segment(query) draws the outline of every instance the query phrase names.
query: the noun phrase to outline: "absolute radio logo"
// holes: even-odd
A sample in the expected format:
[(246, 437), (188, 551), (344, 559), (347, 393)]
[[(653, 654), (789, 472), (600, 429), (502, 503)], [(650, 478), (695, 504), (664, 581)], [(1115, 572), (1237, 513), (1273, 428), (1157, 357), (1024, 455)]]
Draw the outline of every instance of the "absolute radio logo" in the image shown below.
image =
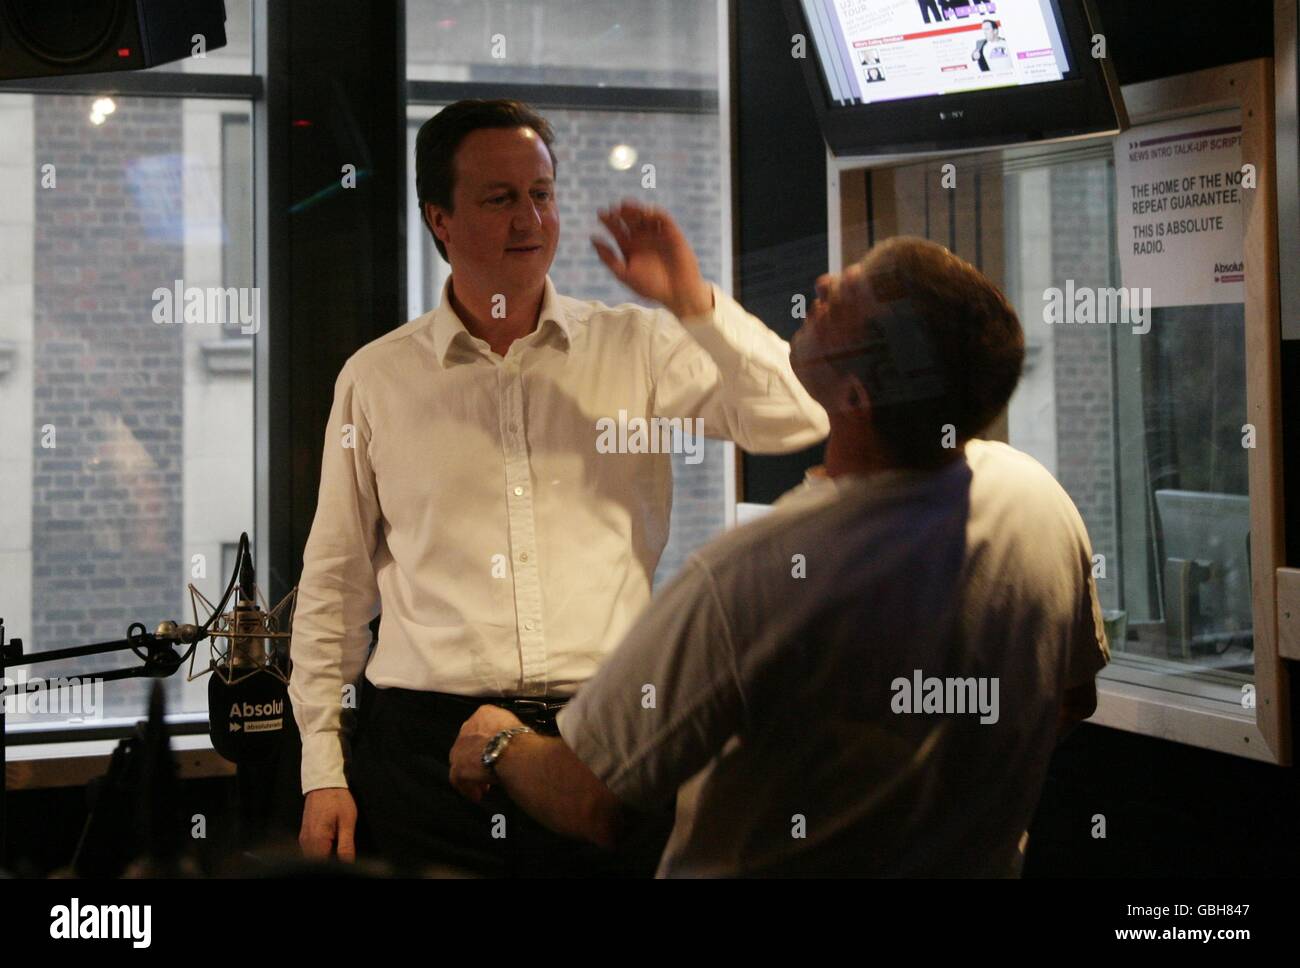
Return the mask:
[(247, 733), (277, 731), (283, 727), (284, 700), (277, 699), (266, 703), (236, 702), (232, 703), (229, 719), (231, 732), (243, 731)]

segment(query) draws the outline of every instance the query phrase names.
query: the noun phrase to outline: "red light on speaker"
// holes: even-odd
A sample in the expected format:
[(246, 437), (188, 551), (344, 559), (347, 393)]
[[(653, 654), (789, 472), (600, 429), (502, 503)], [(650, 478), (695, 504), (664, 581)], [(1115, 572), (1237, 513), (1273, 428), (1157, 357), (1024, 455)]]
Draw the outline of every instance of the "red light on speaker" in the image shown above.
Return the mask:
[(313, 126), (313, 121), (306, 119), (296, 119), (292, 121), (292, 127), (304, 128)]
[(131, 52), (130, 48), (120, 48), (116, 51), (118, 58), (127, 58), (131, 56)]

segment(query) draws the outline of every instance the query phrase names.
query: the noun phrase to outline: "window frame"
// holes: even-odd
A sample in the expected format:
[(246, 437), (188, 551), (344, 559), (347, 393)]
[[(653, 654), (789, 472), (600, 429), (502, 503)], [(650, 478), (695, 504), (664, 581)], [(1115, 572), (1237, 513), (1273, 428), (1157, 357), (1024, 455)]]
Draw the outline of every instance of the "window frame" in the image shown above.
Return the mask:
[[(254, 285), (260, 288), (265, 303), (268, 277), (266, 255), (267, 228), (266, 185), (269, 161), (266, 146), (266, 46), (267, 0), (250, 0), (251, 70), (248, 74), (207, 73), (155, 69), (0, 81), (0, 94), (154, 97), (180, 101), (199, 99), (242, 101), (249, 104), (252, 132)], [(93, 726), (65, 725), (3, 733), (0, 744), (14, 777), (4, 788), (10, 791), (76, 784), (87, 769), (98, 775), (117, 741), (131, 735), (140, 717), (113, 717)], [(210, 720), (206, 713), (168, 713), (168, 730), (172, 737), (185, 737), (178, 749), (186, 776), (233, 774), (233, 766), (216, 755), (207, 736)], [(256, 523), (265, 523), (266, 460), (266, 422), (255, 418), (254, 506)], [(266, 380), (256, 379), (260, 368), (254, 366), (253, 385), (255, 415), (260, 415)], [(263, 574), (269, 573), (269, 542), (261, 542), (255, 550), (256, 566)]]
[(1127, 86), (1122, 90), (1134, 126), (1230, 108), (1241, 110), (1242, 156), (1256, 164), (1257, 189), (1243, 193), (1245, 284), (1246, 393), (1247, 415), (1257, 429), (1256, 446), (1248, 452), (1256, 709), (1227, 712), (1221, 702), (1174, 694), (1162, 689), (1101, 679), (1098, 684), (1098, 708), (1090, 722), (1280, 765), (1291, 763), (1289, 678), (1279, 650), (1276, 573), (1284, 561), (1281, 449), (1280, 330), (1277, 218), (1271, 60), (1260, 59)]

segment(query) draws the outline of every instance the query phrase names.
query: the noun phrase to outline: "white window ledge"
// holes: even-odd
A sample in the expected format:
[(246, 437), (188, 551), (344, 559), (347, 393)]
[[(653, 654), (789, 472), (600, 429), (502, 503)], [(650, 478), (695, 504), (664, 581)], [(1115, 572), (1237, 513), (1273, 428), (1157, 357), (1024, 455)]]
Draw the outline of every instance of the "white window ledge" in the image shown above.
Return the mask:
[(1087, 722), (1207, 749), (1215, 750), (1266, 762), (1277, 762), (1276, 754), (1271, 750), (1251, 711), (1234, 709), (1225, 702), (1202, 697), (1176, 694), (1165, 690), (1102, 678), (1098, 680), (1098, 708)]
[[(69, 786), (82, 786), (106, 773), (113, 751), (121, 740), (113, 739), (51, 743), (15, 744), (16, 736), (11, 731), (6, 751), (6, 792)], [(217, 755), (207, 734), (171, 736), (170, 743), (179, 778), (184, 779), (235, 775), (235, 766)]]

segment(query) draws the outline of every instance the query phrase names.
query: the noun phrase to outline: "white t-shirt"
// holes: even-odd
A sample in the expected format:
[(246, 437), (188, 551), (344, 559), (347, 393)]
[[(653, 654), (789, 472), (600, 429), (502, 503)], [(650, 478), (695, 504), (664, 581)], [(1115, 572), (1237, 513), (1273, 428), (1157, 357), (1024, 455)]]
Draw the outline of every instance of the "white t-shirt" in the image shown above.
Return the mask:
[(1019, 844), (1041, 794), (1064, 690), (1090, 681), (1108, 658), (1085, 526), (1070, 499), (1040, 463), (1004, 444), (972, 440), (962, 458), (933, 473), (895, 471), (800, 486), (762, 520), (730, 533), (699, 552), (661, 593), (608, 661), (559, 716), (561, 735), (578, 756), (628, 805), (661, 805), (704, 768), (693, 818), (679, 824), (661, 862), (659, 876), (934, 875), (1015, 876), (1021, 867)]
[(999, 37), (986, 44), (984, 50), (984, 56), (991, 71), (998, 73), (1003, 73), (1013, 70), (1006, 40)]

